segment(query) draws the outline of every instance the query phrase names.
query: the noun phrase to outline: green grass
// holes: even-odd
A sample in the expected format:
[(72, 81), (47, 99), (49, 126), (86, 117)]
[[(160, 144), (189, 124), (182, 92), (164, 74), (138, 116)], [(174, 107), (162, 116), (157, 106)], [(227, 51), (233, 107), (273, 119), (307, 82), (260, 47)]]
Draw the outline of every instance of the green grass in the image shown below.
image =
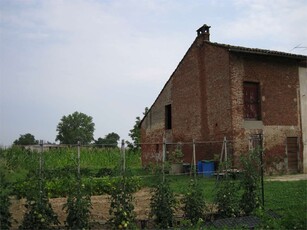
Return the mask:
[[(265, 193), (264, 212), (257, 212), (256, 215), (262, 216), (264, 220), (262, 225), (258, 227), (261, 229), (265, 228), (272, 229), (307, 229), (307, 180), (300, 181), (294, 181), (290, 182), (278, 181), (265, 181), (264, 187), (265, 189)], [(215, 191), (217, 183), (215, 179), (198, 176), (197, 181), (204, 193), (206, 202), (210, 203), (214, 202)], [(166, 175), (165, 178), (170, 182), (171, 188), (176, 194), (183, 194), (186, 190), (190, 181), (194, 177), (184, 176), (176, 176)], [(160, 180), (156, 176), (150, 179), (146, 178), (142, 179), (146, 182), (142, 185), (152, 187)], [(266, 214), (269, 210), (280, 216), (280, 219), (275, 219)]]
[(274, 211), (280, 215), (285, 219), (289, 219), (288, 221), (300, 222), (304, 222), (307, 229), (307, 180), (300, 180), (302, 181), (280, 182), (275, 181), (265, 183), (265, 208), (270, 209)]

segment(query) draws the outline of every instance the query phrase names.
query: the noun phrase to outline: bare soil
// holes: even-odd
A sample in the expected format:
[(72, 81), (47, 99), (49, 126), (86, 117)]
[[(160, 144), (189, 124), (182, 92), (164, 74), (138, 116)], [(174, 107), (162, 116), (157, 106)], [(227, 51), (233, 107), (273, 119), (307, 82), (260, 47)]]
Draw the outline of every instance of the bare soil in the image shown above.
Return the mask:
[[(91, 222), (96, 223), (92, 229), (103, 229), (104, 225), (110, 217), (109, 212), (110, 203), (108, 195), (103, 195), (99, 196), (92, 196), (91, 199), (92, 204), (91, 215)], [(150, 199), (151, 197), (150, 188), (143, 188), (134, 194), (134, 201), (135, 211), (137, 216), (137, 220), (148, 220), (150, 211)], [(27, 200), (23, 199), (17, 199), (12, 196), (10, 211), (13, 217), (13, 224), (12, 229), (18, 229), (18, 227), (21, 223), (26, 210), (24, 206)], [(63, 206), (66, 202), (67, 198), (51, 198), (50, 201), (54, 211), (58, 216), (61, 226), (65, 226), (63, 225), (67, 215), (63, 209)], [(307, 174), (294, 174), (296, 175), (291, 175), (275, 176), (266, 178), (266, 180), (271, 181), (286, 181), (307, 180)], [(216, 211), (214, 206), (210, 205), (213, 207), (207, 207), (210, 209), (209, 212), (213, 213)], [(182, 212), (178, 210), (175, 216), (182, 216)]]
[[(103, 226), (110, 217), (109, 212), (110, 203), (108, 195), (102, 195), (100, 196), (92, 196), (91, 199), (92, 204), (91, 215), (91, 222), (95, 222), (97, 226)], [(149, 188), (143, 188), (134, 194), (135, 199), (134, 202), (135, 207), (134, 212), (135, 210), (137, 216), (137, 220), (144, 220), (149, 218), (151, 193)], [(12, 229), (17, 229), (21, 223), (26, 210), (24, 206), (27, 200), (23, 199), (20, 199), (12, 198), (11, 200), (12, 206), (11, 204), (10, 210), (13, 216), (13, 224)], [(51, 198), (50, 202), (54, 211), (58, 215), (58, 219), (63, 227), (67, 215), (63, 209), (63, 205), (67, 202), (67, 198)], [(97, 229), (101, 229), (101, 227), (97, 227)]]

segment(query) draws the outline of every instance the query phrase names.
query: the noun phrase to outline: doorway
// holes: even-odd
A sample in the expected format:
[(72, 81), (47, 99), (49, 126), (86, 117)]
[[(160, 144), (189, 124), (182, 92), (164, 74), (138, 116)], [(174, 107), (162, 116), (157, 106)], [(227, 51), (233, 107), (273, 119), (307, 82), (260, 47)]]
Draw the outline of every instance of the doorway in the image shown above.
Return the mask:
[(298, 163), (299, 145), (298, 138), (296, 137), (287, 137), (287, 143), (286, 147), (288, 160), (288, 171), (290, 172), (297, 173), (298, 171)]

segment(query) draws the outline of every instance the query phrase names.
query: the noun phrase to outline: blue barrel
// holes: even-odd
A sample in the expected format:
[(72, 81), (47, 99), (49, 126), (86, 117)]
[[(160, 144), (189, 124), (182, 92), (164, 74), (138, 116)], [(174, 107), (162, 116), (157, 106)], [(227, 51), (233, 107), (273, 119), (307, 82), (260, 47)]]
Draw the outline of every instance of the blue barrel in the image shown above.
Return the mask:
[(202, 174), (203, 172), (203, 165), (202, 161), (198, 161), (197, 166), (197, 170), (198, 174)]
[(209, 177), (213, 175), (215, 170), (214, 163), (214, 161), (204, 160), (206, 161), (202, 161), (202, 167), (204, 176), (205, 176)]

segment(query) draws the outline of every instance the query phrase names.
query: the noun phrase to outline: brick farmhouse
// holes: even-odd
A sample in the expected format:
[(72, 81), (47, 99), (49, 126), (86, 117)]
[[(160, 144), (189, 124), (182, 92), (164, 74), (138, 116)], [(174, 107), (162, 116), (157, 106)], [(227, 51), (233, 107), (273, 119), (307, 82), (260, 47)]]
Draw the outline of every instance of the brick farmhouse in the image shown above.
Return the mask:
[[(225, 137), (230, 141), (234, 164), (238, 164), (238, 157), (248, 152), (253, 138), (261, 136), (261, 143), (264, 149), (264, 158), (267, 170), (291, 172), (307, 172), (307, 56), (255, 48), (248, 48), (210, 42), (209, 26), (205, 25), (198, 29), (196, 38), (148, 111), (140, 123), (141, 135), (142, 161), (144, 166), (161, 159), (163, 139), (168, 143), (188, 143), (200, 141), (212, 142), (212, 146), (202, 147), (197, 148), (197, 160), (204, 159), (212, 159), (214, 154), (221, 153), (222, 143), (213, 147), (215, 142), (220, 141)], [(190, 164), (192, 151), (191, 147), (187, 147), (182, 149), (185, 155), (183, 160)]]

